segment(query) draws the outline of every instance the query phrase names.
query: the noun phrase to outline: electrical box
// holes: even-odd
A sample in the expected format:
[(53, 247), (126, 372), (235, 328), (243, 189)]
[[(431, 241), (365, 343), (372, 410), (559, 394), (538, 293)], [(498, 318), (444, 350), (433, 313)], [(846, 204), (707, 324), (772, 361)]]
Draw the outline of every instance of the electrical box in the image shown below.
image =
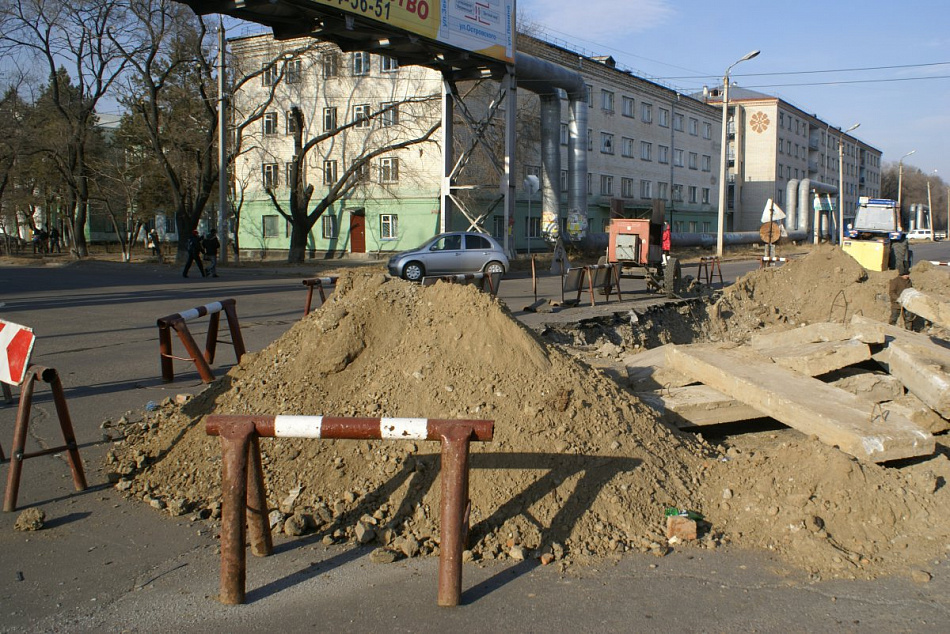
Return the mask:
[(885, 239), (869, 240), (853, 240), (847, 239), (842, 242), (842, 250), (847, 253), (866, 269), (876, 271), (882, 271), (887, 270), (890, 251), (890, 241)]
[(612, 263), (616, 262), (643, 265), (649, 263), (650, 249), (649, 237), (650, 233), (650, 219), (613, 219), (609, 227), (608, 262)]

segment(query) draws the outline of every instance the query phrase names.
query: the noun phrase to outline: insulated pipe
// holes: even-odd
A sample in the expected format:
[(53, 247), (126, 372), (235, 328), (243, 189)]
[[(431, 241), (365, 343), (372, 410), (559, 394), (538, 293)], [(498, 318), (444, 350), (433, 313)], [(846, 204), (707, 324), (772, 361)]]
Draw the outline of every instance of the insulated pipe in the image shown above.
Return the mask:
[[(811, 196), (812, 192), (833, 194), (837, 194), (838, 190), (837, 186), (809, 179), (802, 179), (799, 183), (798, 190), (799, 230), (809, 231), (809, 206), (812, 200)], [(814, 236), (815, 242), (817, 242), (820, 229), (819, 213), (816, 209), (814, 221), (811, 224), (810, 228)]]
[(799, 181), (795, 179), (788, 180), (786, 191), (787, 197), (786, 212), (787, 214), (786, 227), (788, 231), (796, 230), (802, 230), (799, 226), (798, 201), (798, 189)]
[[(542, 154), (549, 143), (557, 157), (557, 171), (550, 174), (552, 200), (542, 193), (542, 210), (560, 216), (557, 189), (553, 184), (559, 182), (560, 172), (560, 100), (558, 89), (566, 91), (569, 102), (570, 117), (569, 128), (568, 170), (569, 174), (568, 199), (568, 211), (576, 211), (586, 219), (588, 195), (587, 188), (587, 109), (587, 88), (583, 76), (578, 73), (548, 61), (520, 52), (516, 52), (516, 74), (519, 87), (535, 93), (542, 97)], [(545, 101), (555, 99), (558, 105), (556, 124), (551, 127), (551, 120), (545, 125), (545, 108), (553, 108), (553, 104), (545, 105)]]
[(561, 156), (559, 144), (561, 100), (556, 91), (540, 95), (541, 135), (541, 155), (542, 163), (541, 182), (542, 216), (557, 220), (560, 206), (559, 185), (561, 163)]

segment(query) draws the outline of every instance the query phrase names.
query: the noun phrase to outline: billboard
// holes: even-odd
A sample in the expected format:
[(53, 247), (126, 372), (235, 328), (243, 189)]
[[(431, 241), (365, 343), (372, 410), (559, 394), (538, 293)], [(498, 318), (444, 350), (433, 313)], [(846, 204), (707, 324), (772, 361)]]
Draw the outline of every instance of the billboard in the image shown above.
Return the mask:
[(315, 4), (323, 5), (391, 26), (441, 43), (508, 63), (513, 63), (514, 13), (514, 0), (309, 0)]

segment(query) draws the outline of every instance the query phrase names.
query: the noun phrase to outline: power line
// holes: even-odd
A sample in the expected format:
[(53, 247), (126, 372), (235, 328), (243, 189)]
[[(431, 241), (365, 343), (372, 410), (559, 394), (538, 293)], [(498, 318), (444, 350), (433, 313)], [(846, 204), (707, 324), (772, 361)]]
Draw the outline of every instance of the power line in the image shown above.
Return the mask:
[[(857, 68), (796, 71), (734, 74), (731, 77), (749, 77), (772, 76), (797, 75), (830, 73), (859, 72), (915, 68), (922, 68), (935, 66), (948, 65), (950, 62), (934, 62), (930, 63), (900, 65)], [(711, 77), (719, 77), (715, 75), (696, 75), (692, 76), (683, 76), (663, 77), (662, 79), (668, 80), (681, 79), (701, 79)]]

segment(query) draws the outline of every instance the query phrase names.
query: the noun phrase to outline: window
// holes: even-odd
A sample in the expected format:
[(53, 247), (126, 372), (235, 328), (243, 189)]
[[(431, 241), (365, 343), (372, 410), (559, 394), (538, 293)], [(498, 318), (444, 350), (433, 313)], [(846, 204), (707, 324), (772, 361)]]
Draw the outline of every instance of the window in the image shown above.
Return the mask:
[(675, 113), (673, 116), (673, 126), (674, 130), (682, 132), (684, 129), (684, 115), (680, 113)]
[(710, 188), (702, 188), (701, 193), (701, 200), (702, 204), (708, 205), (710, 202)]
[(352, 178), (357, 182), (369, 182), (369, 166), (365, 161), (357, 160), (352, 163)]
[(505, 230), (504, 216), (498, 215), (497, 214), (492, 216), (492, 229), (491, 234), (494, 238), (499, 239), (503, 238)]
[(614, 113), (614, 94), (612, 91), (602, 90), (601, 100), (602, 102), (602, 109), (609, 113)]
[(607, 154), (614, 154), (614, 135), (609, 133), (601, 132), (601, 152)]
[(688, 168), (694, 170), (698, 169), (698, 154), (696, 153), (690, 152), (688, 156)]
[(286, 79), (289, 84), (294, 84), (299, 83), (302, 79), (302, 60), (298, 59), (293, 59), (286, 62)]
[(560, 123), (560, 144), (565, 146), (568, 145), (569, 139), (569, 129), (568, 124), (564, 123)]
[(355, 76), (367, 75), (370, 71), (370, 56), (368, 52), (362, 51), (353, 53), (353, 57), (352, 74)]
[(399, 124), (399, 102), (386, 102), (381, 104), (382, 110), (379, 118), (380, 126), (383, 127), (391, 127)]
[(701, 162), (703, 172), (711, 172), (711, 156), (707, 155), (703, 155), (702, 158), (702, 164)]
[(589, 152), (593, 150), (593, 130), (589, 128), (588, 129), (588, 145), (587, 149)]
[(354, 128), (370, 128), (370, 115), (371, 113), (369, 104), (359, 104), (353, 106), (353, 120), (355, 124)]
[(702, 225), (703, 229), (703, 233), (708, 234), (712, 233), (711, 226), (711, 222), (707, 221), (703, 221)]
[[(541, 238), (541, 218), (538, 216), (531, 216), (527, 218), (525, 225), (525, 237), (530, 238)], [(472, 240), (473, 236), (467, 236), (467, 244)], [(491, 248), (489, 244), (484, 247), (485, 249)]]
[(708, 140), (712, 138), (712, 125), (707, 122), (703, 122), (703, 138)]
[(635, 156), (635, 143), (633, 138), (622, 137), (622, 156), (631, 158)]
[(294, 185), (295, 181), (293, 177), (293, 162), (285, 162), (285, 182), (289, 188)]
[(321, 218), (322, 224), (322, 237), (325, 239), (334, 239), (338, 237), (339, 233), (338, 222), (336, 217), (331, 215), (325, 215)]
[(264, 189), (271, 189), (279, 186), (279, 168), (277, 163), (266, 163), (262, 165), (262, 182)]
[(263, 115), (262, 120), (263, 135), (273, 135), (277, 134), (277, 114), (273, 112), (268, 112)]
[(652, 143), (641, 141), (641, 159), (647, 161), (652, 161)]
[(262, 215), (262, 234), (264, 238), (274, 238), (279, 237), (279, 216), (275, 214), (273, 215)]
[(560, 170), (560, 191), (564, 192), (568, 191), (569, 187), (569, 172), (566, 170)]
[(337, 108), (333, 107), (325, 107), (323, 110), (323, 127), (324, 131), (331, 131), (337, 129)]
[(393, 183), (398, 182), (399, 177), (398, 170), (398, 158), (392, 157), (380, 159), (380, 183)]
[(594, 107), (593, 106), (593, 86), (587, 83), (586, 87), (587, 97), (587, 101), (590, 108)]
[(323, 78), (335, 77), (339, 75), (339, 56), (334, 52), (326, 52), (321, 57), (321, 66)]
[(669, 184), (665, 182), (658, 182), (657, 193), (658, 199), (663, 200), (667, 200), (669, 196)]
[(625, 96), (622, 99), (622, 115), (628, 117), (635, 117), (635, 102), (634, 98)]
[(682, 184), (672, 184), (672, 201), (677, 202), (683, 202), (683, 197)]
[(524, 167), (524, 177), (535, 176), (540, 180), (541, 176), (541, 166), (535, 165), (526, 164)]
[(387, 56), (381, 56), (380, 61), (380, 68), (381, 72), (396, 72), (399, 68), (399, 64), (397, 59), (393, 57)]
[(669, 127), (670, 113), (669, 109), (662, 108), (658, 108), (658, 125), (665, 128)]
[(326, 185), (333, 185), (338, 179), (338, 162), (335, 160), (325, 160), (323, 164), (323, 183)]
[(785, 119), (784, 112), (780, 112), (779, 115), (779, 126), (780, 128), (784, 128), (785, 123)]
[(641, 118), (642, 122), (647, 123), (652, 123), (652, 104), (646, 103), (641, 102)]
[(777, 144), (778, 148), (778, 153), (780, 154), (784, 154), (784, 143), (782, 139), (779, 139)]
[(600, 194), (603, 196), (611, 196), (613, 192), (612, 190), (613, 178), (611, 175), (601, 175), (600, 180)]
[(634, 180), (631, 178), (625, 178), (621, 178), (621, 196), (624, 198), (634, 198)]
[(673, 149), (673, 162), (674, 166), (679, 167), (684, 167), (684, 153), (682, 149)]
[(693, 204), (697, 203), (698, 197), (697, 199), (698, 189), (696, 186), (688, 186), (688, 202)]
[(698, 136), (699, 132), (699, 123), (698, 119), (690, 118), (689, 121), (689, 134), (694, 136)]
[(644, 199), (648, 199), (652, 198), (652, 181), (646, 180), (640, 180), (640, 198)]
[(267, 64), (262, 64), (262, 86), (272, 86), (276, 84), (278, 80), (279, 74), (275, 63), (271, 63)]
[(664, 164), (669, 164), (669, 146), (658, 145), (658, 155), (657, 159), (659, 163)]
[(296, 119), (292, 110), (286, 112), (286, 122), (285, 131), (287, 135), (294, 134), (297, 130)]
[(394, 214), (382, 214), (380, 217), (380, 238), (383, 240), (393, 240), (398, 238), (398, 216)]

